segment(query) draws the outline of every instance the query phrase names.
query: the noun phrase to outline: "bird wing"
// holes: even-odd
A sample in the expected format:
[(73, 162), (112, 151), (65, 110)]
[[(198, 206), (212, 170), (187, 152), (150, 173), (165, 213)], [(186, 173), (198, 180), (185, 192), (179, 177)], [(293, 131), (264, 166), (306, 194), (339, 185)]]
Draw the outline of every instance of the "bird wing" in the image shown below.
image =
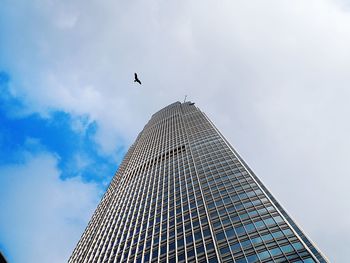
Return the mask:
[(141, 84), (141, 82), (138, 78), (137, 73), (134, 73), (135, 78), (134, 82), (139, 82), (137, 83)]

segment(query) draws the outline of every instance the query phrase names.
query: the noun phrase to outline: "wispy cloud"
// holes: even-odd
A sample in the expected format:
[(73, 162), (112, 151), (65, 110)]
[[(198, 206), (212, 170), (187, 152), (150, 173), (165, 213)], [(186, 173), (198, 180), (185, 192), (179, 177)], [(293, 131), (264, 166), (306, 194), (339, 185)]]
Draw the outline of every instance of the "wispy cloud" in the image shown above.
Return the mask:
[(80, 176), (61, 181), (60, 171), (57, 165), (57, 158), (48, 153), (43, 152), (37, 155), (27, 153), (23, 163), (1, 166), (0, 171), (0, 183), (1, 187), (0, 196), (0, 208), (2, 212), (0, 216), (0, 243), (9, 262), (66, 262), (85, 227), (89, 218), (99, 201), (100, 189), (96, 184), (84, 183)]

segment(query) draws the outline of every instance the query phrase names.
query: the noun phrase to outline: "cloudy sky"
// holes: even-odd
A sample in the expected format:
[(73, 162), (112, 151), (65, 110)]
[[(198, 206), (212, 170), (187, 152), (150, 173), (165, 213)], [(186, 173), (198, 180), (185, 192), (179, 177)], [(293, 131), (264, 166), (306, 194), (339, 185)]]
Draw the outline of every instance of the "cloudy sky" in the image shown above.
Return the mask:
[[(0, 0), (0, 249), (11, 262), (66, 262), (97, 204), (129, 146), (154, 112), (171, 103), (183, 99), (185, 95), (207, 114), (291, 215), (332, 262), (348, 262), (348, 245), (350, 241), (350, 121), (350, 4), (344, 0), (265, 0), (237, 1), (185, 0), (172, 1), (150, 0), (75, 0)], [(139, 86), (133, 83), (133, 72), (138, 72), (143, 85)]]

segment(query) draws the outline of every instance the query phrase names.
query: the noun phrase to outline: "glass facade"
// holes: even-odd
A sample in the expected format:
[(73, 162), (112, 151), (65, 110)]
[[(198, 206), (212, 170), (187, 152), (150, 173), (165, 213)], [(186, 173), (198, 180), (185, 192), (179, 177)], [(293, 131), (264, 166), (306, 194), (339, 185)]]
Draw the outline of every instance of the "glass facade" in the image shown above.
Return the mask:
[(132, 145), (107, 190), (68, 262), (234, 262), (238, 263), (253, 262), (328, 262), (325, 258), (283, 209), (206, 116), (191, 102), (182, 103), (176, 102), (155, 113)]

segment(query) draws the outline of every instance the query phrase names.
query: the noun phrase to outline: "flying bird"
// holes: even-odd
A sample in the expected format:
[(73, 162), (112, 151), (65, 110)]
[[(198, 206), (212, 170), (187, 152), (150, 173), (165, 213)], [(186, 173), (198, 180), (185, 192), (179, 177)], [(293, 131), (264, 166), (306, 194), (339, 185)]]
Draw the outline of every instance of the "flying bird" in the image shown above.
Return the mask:
[(141, 82), (138, 78), (137, 73), (134, 73), (134, 79), (135, 77), (134, 82), (138, 82), (141, 86)]

